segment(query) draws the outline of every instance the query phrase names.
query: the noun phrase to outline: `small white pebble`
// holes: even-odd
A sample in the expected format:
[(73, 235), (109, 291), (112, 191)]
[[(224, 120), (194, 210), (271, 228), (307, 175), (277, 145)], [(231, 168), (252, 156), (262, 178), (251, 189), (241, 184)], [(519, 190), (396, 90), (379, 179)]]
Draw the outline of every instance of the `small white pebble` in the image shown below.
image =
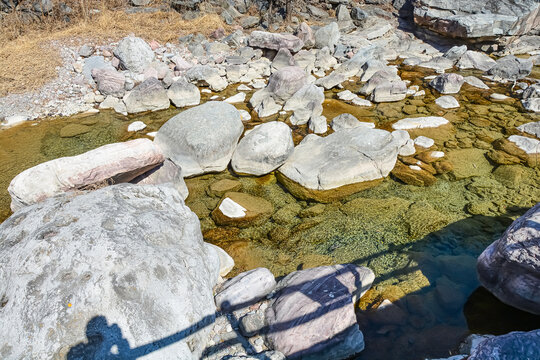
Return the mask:
[(420, 171), (422, 170), (419, 166), (415, 165), (409, 165), (409, 168), (416, 171)]
[(444, 152), (440, 151), (434, 151), (430, 153), (433, 158), (440, 158), (445, 156)]

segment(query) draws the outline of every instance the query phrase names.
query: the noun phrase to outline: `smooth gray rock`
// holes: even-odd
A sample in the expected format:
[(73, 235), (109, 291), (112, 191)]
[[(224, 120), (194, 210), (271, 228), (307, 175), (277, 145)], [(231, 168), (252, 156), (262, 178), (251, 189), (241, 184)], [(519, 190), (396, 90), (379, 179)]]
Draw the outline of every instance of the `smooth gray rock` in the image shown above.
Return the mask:
[(502, 301), (510, 305), (535, 314), (540, 314), (540, 203), (513, 222), (500, 239), (489, 245), (478, 258), (477, 267), (480, 283)]
[(97, 84), (97, 88), (102, 95), (111, 95), (120, 98), (124, 96), (125, 92), (125, 75), (113, 69), (106, 69), (95, 69), (92, 71), (92, 75), (95, 80)]
[(258, 125), (242, 138), (237, 147), (232, 157), (231, 165), (235, 172), (243, 174), (249, 174), (259, 176), (272, 172), (285, 162), (294, 150), (294, 145), (292, 137), (292, 132), (288, 125), (282, 122), (273, 121)]
[(249, 314), (249, 313), (241, 318), (239, 323), (242, 334), (247, 337), (251, 337), (255, 335), (260, 333), (265, 328), (266, 324), (265, 318), (263, 312), (256, 312)]
[(254, 47), (266, 49), (277, 50), (285, 48), (293, 52), (298, 52), (304, 45), (303, 41), (299, 38), (291, 34), (282, 34), (260, 31), (253, 31), (248, 38), (248, 42), (249, 46)]
[(283, 175), (306, 188), (317, 190), (329, 190), (350, 184), (379, 179), (387, 176), (390, 171), (394, 168), (399, 150), (409, 138), (408, 134), (403, 131), (395, 131), (391, 133), (387, 131), (378, 129), (367, 129), (363, 127), (357, 127), (336, 132), (325, 137), (320, 137), (313, 135), (306, 137), (295, 149), (293, 153), (279, 170)]
[(257, 268), (252, 270), (244, 272), (225, 282), (217, 292), (215, 296), (215, 302), (218, 309), (228, 312), (247, 307), (253, 304), (267, 295), (274, 290), (276, 283), (274, 276), (267, 268)]
[(161, 150), (155, 146), (150, 139), (137, 139), (120, 143), (109, 144), (76, 156), (54, 159), (28, 169), (17, 175), (10, 183), (8, 190), (12, 200), (11, 209), (15, 211), (27, 206), (66, 192), (130, 181), (139, 175), (159, 165), (164, 159)]
[(328, 131), (328, 127), (327, 120), (325, 116), (319, 115), (321, 116), (312, 116), (309, 121), (308, 127), (313, 133), (318, 134), (323, 134), (327, 132)]
[(457, 67), (461, 69), (475, 69), (485, 71), (487, 71), (492, 68), (496, 65), (496, 61), (487, 55), (480, 52), (467, 50), (460, 58), (457, 63)]
[(459, 103), (453, 96), (449, 95), (445, 95), (440, 97), (435, 100), (435, 103), (439, 106), (445, 109), (449, 109), (458, 108), (460, 107)]
[(283, 108), (286, 111), (293, 111), (293, 115), (291, 116), (290, 120), (293, 125), (302, 125), (307, 123), (312, 118), (320, 117), (323, 111), (322, 104), (324, 101), (325, 97), (323, 89), (313, 84), (306, 84), (297, 91), (285, 104)]
[(467, 47), (466, 45), (462, 45), (460, 46), (454, 46), (448, 50), (443, 54), (443, 57), (455, 61), (459, 60), (463, 54), (467, 51)]
[(202, 86), (209, 86), (211, 90), (217, 91), (221, 91), (225, 89), (228, 85), (227, 80), (221, 77), (218, 72), (215, 68), (208, 65), (196, 65), (187, 70), (184, 74), (187, 80), (191, 82), (195, 82)]
[[(148, 359), (185, 359), (200, 358), (211, 327), (200, 326), (212, 323), (215, 317), (212, 289), (218, 280), (219, 259), (204, 244), (197, 216), (186, 206), (177, 191), (168, 186), (120, 184), (81, 194), (56, 197), (18, 211), (0, 225), (0, 292), (2, 300), (0, 343), (3, 358), (21, 359), (26, 358), (85, 358), (92, 354), (109, 354), (112, 344), (118, 344), (121, 356), (134, 359), (136, 351), (144, 351)], [(193, 335), (172, 343), (166, 347), (152, 346), (153, 342), (187, 330)]]
[(162, 150), (165, 156), (173, 161), (176, 165), (180, 166), (185, 177), (211, 172), (224, 170), (227, 166), (237, 145), (239, 139), (244, 129), (238, 110), (233, 105), (223, 102), (209, 102), (186, 110), (167, 121), (158, 131), (155, 138), (155, 142)]
[(140, 38), (132, 36), (129, 36), (122, 39), (114, 50), (114, 54), (120, 61), (122, 67), (134, 73), (142, 73), (155, 58), (154, 52), (144, 40)]
[(463, 81), (471, 86), (476, 87), (482, 89), (489, 89), (489, 88), (483, 81), (478, 78), (474, 76), (466, 76)]
[(521, 59), (516, 57), (512, 55), (509, 55), (497, 60), (495, 65), (487, 72), (487, 74), (493, 76), (495, 80), (506, 80), (515, 81), (527, 77), (531, 73), (533, 66), (533, 62), (529, 59)]
[(274, 114), (281, 110), (281, 106), (276, 104), (282, 104), (293, 96), (307, 81), (307, 77), (303, 69), (297, 66), (288, 66), (282, 68), (271, 75), (269, 79), (268, 84), (265, 88), (259, 90), (252, 95), (249, 102), (252, 107), (256, 109), (260, 117), (265, 117), (261, 114), (269, 115)]
[(288, 49), (284, 48), (281, 48), (277, 53), (273, 60), (271, 65), (273, 69), (278, 70), (288, 66), (295, 66), (296, 64), (294, 59), (291, 53)]
[(472, 352), (468, 360), (504, 360), (527, 359), (536, 359), (540, 358), (540, 330), (535, 330), (528, 332), (513, 332), (503, 335), (492, 337), (481, 342)]
[(94, 54), (95, 50), (95, 48), (94, 47), (87, 44), (85, 44), (79, 48), (79, 56), (84, 57), (89, 57)]
[(351, 30), (355, 29), (355, 27), (348, 9), (347, 8), (344, 4), (340, 4), (336, 9), (336, 16), (338, 24), (340, 31), (346, 32), (350, 32)]
[[(453, 67), (455, 62), (454, 60), (447, 58), (443, 56), (437, 56), (427, 61), (419, 62), (418, 66), (426, 68), (433, 69), (439, 72), (443, 72)], [(411, 64), (409, 65), (413, 65), (415, 64)]]
[(84, 59), (83, 70), (82, 72), (84, 76), (91, 84), (95, 83), (93, 78), (92, 73), (95, 69), (105, 69), (113, 71), (117, 70), (108, 62), (107, 62), (103, 56), (92, 56)]
[(173, 104), (177, 108), (196, 105), (200, 104), (200, 91), (196, 86), (182, 79), (172, 83), (167, 92), (168, 97)]
[(460, 92), (461, 87), (464, 82), (464, 78), (460, 75), (455, 73), (445, 73), (438, 76), (429, 83), (429, 85), (439, 92), (443, 94), (452, 94)]
[(156, 111), (169, 108), (170, 104), (168, 95), (161, 82), (161, 81), (153, 77), (150, 77), (136, 87), (124, 96), (123, 100), (125, 104), (128, 113), (136, 113), (148, 111)]
[(315, 48), (321, 49), (325, 47), (329, 48), (332, 53), (335, 47), (338, 43), (341, 36), (337, 22), (333, 22), (316, 30), (314, 35), (315, 39)]
[(354, 302), (370, 288), (374, 279), (374, 274), (370, 269), (350, 264), (345, 265), (323, 266), (291, 273), (279, 282), (275, 296), (266, 312), (266, 319), (268, 323), (268, 330), (267, 337), (273, 349), (280, 351), (289, 359), (345, 359), (363, 350), (364, 346), (363, 335), (358, 326), (354, 309)]

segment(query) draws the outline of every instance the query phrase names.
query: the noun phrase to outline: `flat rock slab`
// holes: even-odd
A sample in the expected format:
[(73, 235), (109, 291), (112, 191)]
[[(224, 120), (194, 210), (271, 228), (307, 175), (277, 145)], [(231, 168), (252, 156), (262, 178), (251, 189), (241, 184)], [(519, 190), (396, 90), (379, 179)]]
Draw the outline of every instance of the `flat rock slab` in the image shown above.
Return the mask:
[(276, 282), (272, 273), (267, 268), (258, 268), (242, 273), (227, 281), (219, 288), (215, 297), (215, 301), (218, 309), (229, 312), (250, 306), (270, 293), (276, 287)]
[[(2, 297), (0, 344), (3, 358), (79, 358), (85, 358), (92, 354), (109, 354), (113, 343), (118, 345), (120, 358), (134, 359), (150, 352), (154, 358), (177, 359), (200, 358), (210, 332), (208, 325), (215, 320), (215, 307), (212, 290), (218, 280), (219, 258), (203, 241), (197, 216), (188, 208), (176, 190), (168, 186), (120, 184), (75, 196), (68, 195), (51, 198), (20, 210), (0, 225), (0, 293)], [(169, 337), (178, 333), (175, 341), (164, 347), (152, 343)], [(191, 337), (183, 336), (187, 328)]]
[(406, 130), (428, 128), (434, 128), (448, 124), (449, 124), (449, 121), (443, 117), (431, 116), (426, 117), (406, 118), (398, 121), (392, 125), (392, 128), (398, 130)]
[(244, 128), (239, 112), (233, 105), (222, 102), (209, 102), (186, 110), (167, 121), (158, 131), (155, 138), (155, 142), (163, 151), (164, 155), (180, 166), (185, 177), (202, 174), (206, 172), (222, 171), (226, 168), (236, 147)]
[(36, 203), (50, 197), (69, 191), (86, 188), (93, 185), (101, 186), (105, 183), (127, 182), (163, 162), (164, 158), (162, 152), (148, 139), (137, 139), (126, 142), (110, 144), (76, 156), (56, 159), (40, 164), (24, 171), (15, 177), (11, 182), (8, 189), (12, 199), (11, 208), (14, 212), (25, 206)]
[(266, 318), (268, 325), (267, 336), (274, 349), (281, 352), (290, 359), (345, 359), (363, 350), (364, 346), (363, 334), (359, 329), (354, 309), (354, 302), (370, 288), (374, 279), (374, 274), (370, 269), (350, 264), (345, 265), (325, 266), (294, 272), (288, 275), (278, 283), (276, 294), (266, 312)]
[(394, 166), (400, 149), (410, 137), (403, 131), (389, 132), (384, 130), (359, 127), (350, 129), (344, 129), (324, 137), (309, 135), (296, 147), (293, 153), (279, 170), (279, 180), (297, 197), (322, 201), (334, 199), (375, 185), (377, 181), (387, 176)]
[(255, 224), (259, 224), (267, 220), (273, 213), (273, 205), (265, 199), (247, 194), (238, 192), (227, 192), (217, 207), (212, 212), (212, 217), (217, 224), (222, 225), (231, 225), (240, 227), (249, 226)]
[(536, 154), (540, 153), (540, 140), (534, 139), (528, 137), (517, 135), (511, 135), (508, 139), (509, 141), (513, 143), (520, 149), (524, 151), (528, 154)]
[(477, 267), (479, 278), (482, 285), (502, 301), (510, 305), (535, 314), (540, 314), (540, 204), (537, 204), (522, 216), (513, 222), (500, 239), (492, 243), (478, 258)]
[(274, 50), (278, 50), (282, 48), (288, 49), (293, 52), (297, 52), (302, 49), (304, 45), (303, 41), (299, 38), (291, 34), (283, 34), (273, 33), (261, 31), (253, 31), (248, 38), (248, 42), (251, 47), (255, 47)]

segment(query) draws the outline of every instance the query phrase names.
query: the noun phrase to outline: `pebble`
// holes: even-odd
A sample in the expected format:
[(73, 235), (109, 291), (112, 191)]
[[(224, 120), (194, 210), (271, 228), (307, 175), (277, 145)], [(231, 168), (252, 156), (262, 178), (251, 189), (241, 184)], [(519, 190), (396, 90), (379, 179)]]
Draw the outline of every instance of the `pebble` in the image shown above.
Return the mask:
[(147, 126), (144, 122), (140, 121), (135, 121), (129, 125), (127, 130), (130, 132), (136, 132), (145, 129)]

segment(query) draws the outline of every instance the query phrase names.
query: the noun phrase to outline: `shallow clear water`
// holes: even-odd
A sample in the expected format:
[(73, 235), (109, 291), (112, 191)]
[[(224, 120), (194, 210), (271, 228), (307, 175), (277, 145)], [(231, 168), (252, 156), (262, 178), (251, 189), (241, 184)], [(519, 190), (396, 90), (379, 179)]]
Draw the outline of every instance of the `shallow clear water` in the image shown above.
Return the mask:
[[(348, 112), (365, 121), (374, 121), (379, 128), (388, 128), (395, 120), (420, 114), (444, 116), (453, 123), (451, 127), (413, 132), (413, 136), (426, 135), (436, 140), (436, 150), (444, 151), (454, 167), (454, 172), (439, 176), (437, 182), (429, 187), (418, 187), (404, 184), (390, 177), (377, 186), (329, 204), (298, 200), (285, 190), (272, 174), (260, 178), (236, 176), (229, 171), (186, 179), (190, 194), (186, 202), (199, 217), (205, 239), (224, 248), (236, 261), (235, 273), (261, 266), (269, 267), (277, 277), (298, 269), (322, 265), (352, 262), (370, 267), (376, 274), (376, 283), (359, 304), (358, 319), (366, 339), (366, 349), (357, 359), (416, 359), (447, 356), (469, 332), (504, 333), (513, 330), (540, 328), (540, 318), (528, 315), (503, 305), (478, 286), (475, 269), (476, 258), (482, 250), (499, 236), (514, 219), (540, 200), (540, 169), (519, 165), (511, 165), (499, 171), (485, 156), (494, 140), (513, 133), (515, 127), (527, 122), (539, 120), (537, 115), (524, 112), (517, 98), (495, 103), (488, 98), (490, 93), (464, 85), (460, 94), (455, 95), (462, 107), (455, 110), (443, 110), (434, 104), (434, 97), (422, 78), (427, 72), (409, 68), (401, 71), (401, 76), (426, 90), (426, 97), (362, 108), (348, 105), (335, 99), (335, 92), (328, 92), (323, 111), (329, 120), (341, 113)], [(142, 137), (144, 133), (128, 134), (126, 128), (131, 121), (142, 120), (149, 126), (144, 132), (154, 131), (180, 110), (172, 109), (156, 113), (126, 117), (106, 111), (92, 116), (44, 120), (0, 131), (0, 221), (9, 215), (9, 196), (6, 189), (12, 178), (24, 169), (54, 158), (78, 154), (108, 143)], [(264, 224), (245, 228), (217, 226), (209, 215), (221, 199), (208, 190), (212, 184), (223, 179), (234, 179), (241, 183), (242, 191), (268, 200), (275, 207), (271, 218)], [(60, 130), (69, 123), (85, 124), (91, 128), (87, 133), (69, 138), (60, 138)], [(386, 298), (400, 306), (402, 312), (384, 317), (374, 315), (373, 311)], [(305, 126), (293, 126), (295, 144), (308, 132)], [(509, 94), (509, 86), (498, 85), (497, 92)], [(355, 91), (362, 85), (351, 81), (346, 87)], [(233, 86), (221, 94), (225, 97), (236, 93)], [(255, 118), (247, 127), (257, 125), (261, 121)]]

